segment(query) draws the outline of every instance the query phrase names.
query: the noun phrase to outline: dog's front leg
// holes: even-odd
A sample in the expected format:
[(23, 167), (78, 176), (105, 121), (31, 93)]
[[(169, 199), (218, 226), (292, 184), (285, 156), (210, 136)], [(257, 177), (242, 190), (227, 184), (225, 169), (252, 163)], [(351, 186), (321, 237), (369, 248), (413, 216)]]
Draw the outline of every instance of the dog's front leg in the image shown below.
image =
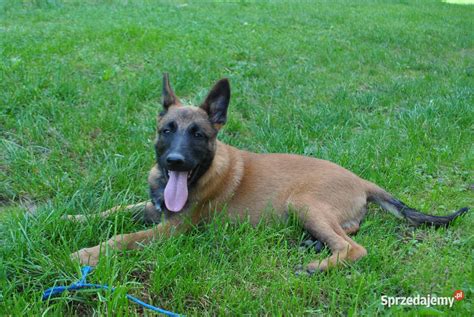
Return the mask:
[(184, 221), (183, 217), (173, 217), (173, 218), (150, 229), (134, 233), (116, 235), (107, 241), (90, 248), (84, 248), (70, 255), (72, 260), (78, 260), (83, 265), (90, 265), (95, 266), (98, 262), (100, 254), (105, 252), (106, 249), (113, 250), (123, 250), (140, 248), (142, 245), (147, 244), (159, 237), (168, 237), (185, 232), (190, 226), (189, 224)]
[(153, 210), (149, 209), (145, 210), (144, 219), (144, 223), (158, 223), (161, 221), (161, 217), (162, 213), (165, 209), (164, 198), (164, 190), (166, 186), (166, 180), (158, 168), (158, 165), (155, 165), (151, 170), (148, 177), (149, 190), (151, 201), (153, 205)]

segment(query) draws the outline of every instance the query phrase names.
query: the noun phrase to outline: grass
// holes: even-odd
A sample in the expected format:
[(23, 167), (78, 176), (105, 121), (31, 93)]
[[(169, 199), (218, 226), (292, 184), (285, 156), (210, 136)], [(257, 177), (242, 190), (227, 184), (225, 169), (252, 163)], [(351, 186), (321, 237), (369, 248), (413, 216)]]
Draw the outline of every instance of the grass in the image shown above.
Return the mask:
[(474, 4), (474, 1), (472, 0), (447, 0), (444, 2), (448, 3), (457, 4), (461, 4), (465, 5)]
[[(41, 302), (41, 291), (54, 284), (69, 284), (77, 279), (80, 267), (67, 256), (75, 250), (96, 244), (117, 233), (141, 230), (125, 214), (80, 225), (60, 220), (63, 214), (93, 214), (116, 205), (147, 200), (146, 175), (154, 160), (153, 148), (155, 116), (159, 110), (161, 72), (168, 71), (178, 95), (188, 102), (199, 102), (217, 78), (229, 76), (233, 90), (229, 121), (219, 138), (234, 146), (258, 152), (290, 152), (331, 160), (378, 184), (416, 208), (439, 215), (473, 204), (473, 124), (474, 50), (472, 34), (474, 7), (453, 5), (435, 1), (331, 1), (304, 3), (253, 3), (246, 1), (219, 4), (190, 2), (116, 1), (1, 1), (0, 55), (0, 134), (0, 315), (152, 315), (123, 299), (126, 291), (158, 306), (187, 315), (363, 315), (384, 314), (467, 315), (473, 311), (474, 215), (468, 214), (447, 229), (412, 229), (374, 206), (354, 239), (366, 247), (370, 254), (350, 267), (311, 277), (295, 276), (293, 270), (296, 265), (326, 256), (297, 248), (305, 233), (293, 222), (252, 227), (247, 223), (237, 225), (215, 220), (184, 236), (156, 242), (142, 250), (104, 257), (89, 280), (119, 287), (115, 293), (84, 291)], [(466, 298), (450, 307), (383, 307), (380, 296), (451, 295), (458, 289), (464, 290)]]

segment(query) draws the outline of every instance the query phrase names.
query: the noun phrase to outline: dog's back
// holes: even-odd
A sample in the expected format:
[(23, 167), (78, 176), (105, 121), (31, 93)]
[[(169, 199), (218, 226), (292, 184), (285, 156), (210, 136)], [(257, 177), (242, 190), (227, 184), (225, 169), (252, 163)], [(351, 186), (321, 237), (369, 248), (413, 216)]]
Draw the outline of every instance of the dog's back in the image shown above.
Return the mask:
[[(323, 203), (333, 206), (336, 212), (331, 215), (335, 220), (342, 223), (350, 219), (363, 217), (365, 210), (365, 205), (367, 201), (367, 182), (363, 180), (351, 172), (335, 164), (328, 161), (297, 155), (285, 154), (258, 154), (239, 150), (218, 142), (216, 157), (221, 156), (220, 151), (230, 153), (232, 161), (241, 161), (241, 169), (226, 174), (225, 182), (231, 181), (238, 184), (234, 189), (230, 199), (226, 201), (227, 209), (231, 215), (237, 215), (241, 217), (249, 216), (253, 223), (257, 223), (265, 213), (285, 217), (291, 207), (292, 197), (304, 194), (312, 197)], [(214, 186), (220, 192), (226, 186)], [(210, 187), (206, 184), (201, 184), (201, 188)], [(212, 181), (219, 182), (219, 175)]]

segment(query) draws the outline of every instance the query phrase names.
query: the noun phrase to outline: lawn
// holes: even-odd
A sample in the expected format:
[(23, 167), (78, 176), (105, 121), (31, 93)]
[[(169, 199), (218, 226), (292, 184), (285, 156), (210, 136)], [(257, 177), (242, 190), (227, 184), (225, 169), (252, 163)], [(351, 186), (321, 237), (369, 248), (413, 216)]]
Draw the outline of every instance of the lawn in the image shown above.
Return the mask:
[[(442, 216), (464, 206), (473, 206), (474, 38), (474, 6), (448, 4), (438, 1), (332, 1), (293, 3), (252, 3), (248, 1), (215, 4), (194, 2), (33, 0), (0, 2), (0, 315), (153, 315), (124, 299), (126, 291), (152, 304), (186, 315), (397, 315), (402, 313), (464, 315), (474, 312), (474, 217), (471, 211), (447, 229), (414, 228), (373, 206), (354, 239), (368, 249), (368, 256), (345, 268), (311, 276), (294, 275), (294, 267), (328, 255), (298, 248), (305, 235), (295, 222), (263, 224), (254, 229), (249, 223), (232, 224), (216, 220), (183, 236), (154, 242), (140, 251), (128, 251), (104, 256), (88, 281), (116, 286), (116, 292), (82, 291), (41, 302), (42, 290), (55, 284), (69, 284), (77, 280), (81, 267), (68, 258), (71, 252), (100, 243), (115, 234), (143, 229), (124, 214), (76, 225), (60, 218), (66, 214), (93, 214), (119, 204), (134, 203), (148, 199), (146, 176), (155, 159), (153, 147), (156, 115), (160, 110), (161, 72), (168, 71), (176, 93), (188, 103), (199, 103), (216, 80), (228, 76), (232, 87), (230, 119), (218, 138), (229, 144), (252, 151), (296, 153), (330, 160), (387, 189), (406, 203), (425, 212)], [(451, 296), (458, 289), (465, 291), (465, 299), (449, 307), (383, 307), (380, 296)]]

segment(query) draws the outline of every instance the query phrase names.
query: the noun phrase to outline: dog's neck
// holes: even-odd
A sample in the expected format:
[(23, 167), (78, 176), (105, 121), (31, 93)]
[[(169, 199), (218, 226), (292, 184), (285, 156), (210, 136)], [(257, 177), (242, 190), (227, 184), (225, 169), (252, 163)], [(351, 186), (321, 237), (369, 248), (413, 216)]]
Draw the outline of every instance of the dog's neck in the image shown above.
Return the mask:
[(235, 155), (234, 152), (239, 150), (231, 146), (225, 144), (219, 141), (216, 141), (216, 150), (215, 155), (210, 167), (198, 181), (197, 185), (191, 194), (193, 201), (200, 202), (210, 201), (218, 204), (223, 203), (228, 200), (240, 183), (243, 172), (243, 158), (239, 155)]

